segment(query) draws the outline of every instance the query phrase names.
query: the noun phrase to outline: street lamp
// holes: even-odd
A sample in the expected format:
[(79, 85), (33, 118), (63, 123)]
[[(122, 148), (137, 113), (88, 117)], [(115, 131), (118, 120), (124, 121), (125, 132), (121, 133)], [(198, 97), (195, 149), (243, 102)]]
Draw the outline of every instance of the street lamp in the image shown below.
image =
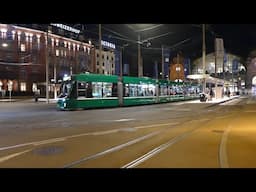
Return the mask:
[(45, 53), (46, 69), (46, 102), (49, 103), (49, 78), (48, 80), (49, 74), (49, 70), (48, 55), (48, 32), (49, 34), (48, 29), (49, 26), (47, 26), (46, 37), (46, 41), (45, 46), (46, 44), (45, 51), (47, 53)]
[(205, 64), (206, 60), (205, 62), (206, 51), (205, 38), (205, 24), (203, 24), (202, 31), (203, 40), (202, 47), (202, 56), (203, 72), (203, 93), (205, 92), (206, 86), (205, 71), (205, 67), (206, 69)]

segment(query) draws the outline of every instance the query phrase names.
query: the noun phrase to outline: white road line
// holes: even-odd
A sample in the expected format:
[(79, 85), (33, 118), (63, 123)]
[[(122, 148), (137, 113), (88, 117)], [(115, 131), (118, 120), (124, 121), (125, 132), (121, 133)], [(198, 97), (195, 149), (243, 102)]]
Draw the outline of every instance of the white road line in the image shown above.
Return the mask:
[(216, 119), (221, 119), (231, 117), (233, 115), (223, 115), (225, 116), (220, 116), (214, 118)]
[(136, 120), (134, 119), (120, 119), (118, 120), (112, 120), (110, 121), (120, 122), (129, 121)]
[(60, 139), (56, 138), (58, 139), (52, 139), (39, 142), (34, 143), (33, 145), (37, 146), (38, 145), (47, 144), (57, 142), (64, 141), (67, 139), (65, 138), (58, 138)]
[(30, 151), (32, 150), (30, 149), (28, 150), (27, 150), (20, 152), (16, 153), (6, 156), (0, 158), (0, 163), (4, 163), (3, 162), (15, 157), (21, 155)]
[(201, 119), (196, 119), (189, 121), (191, 122), (204, 121), (211, 120), (207, 118), (203, 118)]
[(174, 125), (180, 124), (177, 122), (173, 122), (171, 123), (167, 123), (159, 124), (149, 125), (141, 126), (133, 127), (136, 129), (147, 128), (161, 126)]
[(164, 130), (160, 130), (162, 131), (157, 131), (143, 136), (135, 139), (128, 142), (111, 148), (106, 150), (93, 155), (88, 157), (85, 157), (79, 160), (73, 162), (64, 166), (64, 168), (69, 168), (75, 166), (73, 165), (77, 165), (85, 161), (97, 158), (98, 157), (102, 156), (106, 154), (111, 153), (115, 151), (117, 151), (123, 148), (128, 146), (139, 142), (148, 138), (153, 137), (153, 136), (158, 134)]
[(223, 168), (229, 168), (228, 162), (227, 151), (227, 142), (228, 134), (230, 130), (230, 126), (227, 127), (229, 128), (226, 128), (222, 136), (220, 145), (219, 150), (219, 157), (220, 167)]
[(168, 147), (183, 139), (185, 137), (186, 137), (192, 133), (195, 129), (193, 129), (181, 135), (175, 137), (167, 142), (152, 150), (142, 156), (127, 164), (121, 167), (122, 168), (131, 168), (135, 167), (150, 158), (162, 151), (166, 149)]
[[(114, 129), (105, 131), (101, 131), (95, 132), (85, 133), (73, 135), (62, 137), (55, 138), (39, 141), (30, 142), (26, 143), (9, 146), (4, 147), (0, 147), (0, 151), (2, 151), (16, 148), (28, 146), (32, 145), (34, 146), (46, 144), (63, 141), (67, 140), (67, 139), (79, 137), (93, 135), (102, 135), (106, 134), (115, 133), (121, 131), (123, 131), (123, 128), (119, 129)], [(133, 127), (135, 129), (148, 128), (152, 127), (161, 126), (174, 125), (179, 123), (167, 123), (165, 124), (161, 124), (147, 125), (143, 126)]]

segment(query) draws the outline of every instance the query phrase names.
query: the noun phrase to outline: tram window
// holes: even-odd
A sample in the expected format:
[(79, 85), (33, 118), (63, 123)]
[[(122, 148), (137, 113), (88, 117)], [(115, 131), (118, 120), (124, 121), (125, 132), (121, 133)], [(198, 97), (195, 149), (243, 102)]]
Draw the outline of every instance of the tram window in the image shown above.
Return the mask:
[(76, 82), (72, 82), (72, 88), (70, 93), (70, 97), (73, 98), (77, 98), (77, 83)]
[(147, 84), (142, 84), (138, 85), (138, 96), (148, 96), (149, 95), (149, 91), (148, 86)]
[(86, 84), (86, 97), (88, 98), (92, 98), (93, 97), (92, 94), (92, 84), (93, 83), (89, 82), (87, 83)]
[(92, 82), (92, 96), (98, 98), (102, 97), (102, 82)]
[(155, 85), (151, 84), (149, 84), (148, 87), (148, 95), (150, 96), (154, 96), (155, 94)]
[(130, 97), (134, 97), (138, 96), (138, 89), (136, 84), (129, 84), (129, 95)]
[(112, 83), (103, 83), (103, 97), (111, 97), (112, 95)]
[(78, 97), (80, 97), (84, 96), (85, 98), (86, 94), (86, 82), (79, 82), (77, 83), (78, 89), (77, 88), (78, 93)]
[(163, 95), (167, 95), (167, 86), (165, 85), (161, 85), (160, 88), (160, 95), (163, 96)]
[(117, 83), (113, 83), (112, 90), (112, 97), (117, 97), (118, 95)]
[(124, 97), (129, 97), (129, 84), (125, 84), (124, 89), (124, 95), (123, 93)]

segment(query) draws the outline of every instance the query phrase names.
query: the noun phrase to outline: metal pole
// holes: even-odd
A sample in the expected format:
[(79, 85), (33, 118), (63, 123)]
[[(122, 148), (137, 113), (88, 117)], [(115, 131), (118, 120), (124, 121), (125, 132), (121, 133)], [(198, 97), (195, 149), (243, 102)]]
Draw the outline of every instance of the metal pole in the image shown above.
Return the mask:
[[(215, 43), (215, 78), (217, 78), (217, 52), (216, 42), (216, 38), (214, 39)], [(215, 99), (217, 99), (217, 79), (215, 81)]]
[(123, 82), (123, 51), (124, 47), (121, 47), (120, 56), (120, 71), (118, 85), (118, 93), (119, 105), (122, 106), (123, 106), (123, 86), (124, 86), (122, 82)]
[(120, 58), (120, 80), (122, 80), (123, 76), (123, 53), (124, 47), (121, 47)]
[(102, 39), (101, 26), (101, 24), (99, 24), (99, 64), (100, 70), (99, 68), (99, 73), (102, 74), (102, 42), (101, 44)]
[(233, 66), (233, 61), (231, 64), (232, 72), (231, 70), (232, 74), (232, 80), (233, 92), (233, 96), (235, 92), (234, 78), (233, 71), (234, 73)]
[(46, 49), (45, 47), (46, 51), (45, 55), (46, 65), (46, 102), (49, 103), (49, 89), (48, 91), (49, 83), (49, 78), (48, 80), (49, 75), (49, 71), (48, 67), (49, 69), (48, 56), (48, 28), (47, 26), (46, 39)]
[(54, 99), (57, 99), (57, 90), (56, 85), (57, 81), (56, 74), (56, 61), (54, 64)]
[(203, 77), (204, 75), (203, 80), (203, 92), (205, 92), (206, 86), (205, 71), (205, 56), (206, 52), (205, 37), (205, 24), (203, 24), (203, 32), (202, 30), (203, 36), (203, 46), (202, 55), (203, 69)]
[(143, 71), (142, 73), (143, 70), (141, 64), (141, 54), (140, 39), (140, 34), (138, 34), (138, 77), (144, 76), (143, 75)]
[(162, 44), (162, 79), (164, 79), (164, 73), (165, 75), (164, 66), (164, 47)]

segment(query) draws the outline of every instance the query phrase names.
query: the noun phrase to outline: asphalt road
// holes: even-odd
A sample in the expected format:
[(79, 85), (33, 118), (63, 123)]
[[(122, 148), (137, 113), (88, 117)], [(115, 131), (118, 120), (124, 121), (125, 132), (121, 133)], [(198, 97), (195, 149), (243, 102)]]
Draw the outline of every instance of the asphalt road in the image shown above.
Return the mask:
[(55, 104), (51, 104), (27, 102), (0, 103), (0, 167), (23, 168), (49, 168), (53, 167), (60, 168), (131, 168), (217, 168), (240, 167), (256, 167), (256, 156), (255, 152), (256, 144), (256, 107), (256, 97), (241, 97), (219, 105), (214, 105), (207, 103), (199, 103), (181, 102), (164, 104), (119, 108), (100, 109), (76, 111), (60, 111), (56, 110)]

